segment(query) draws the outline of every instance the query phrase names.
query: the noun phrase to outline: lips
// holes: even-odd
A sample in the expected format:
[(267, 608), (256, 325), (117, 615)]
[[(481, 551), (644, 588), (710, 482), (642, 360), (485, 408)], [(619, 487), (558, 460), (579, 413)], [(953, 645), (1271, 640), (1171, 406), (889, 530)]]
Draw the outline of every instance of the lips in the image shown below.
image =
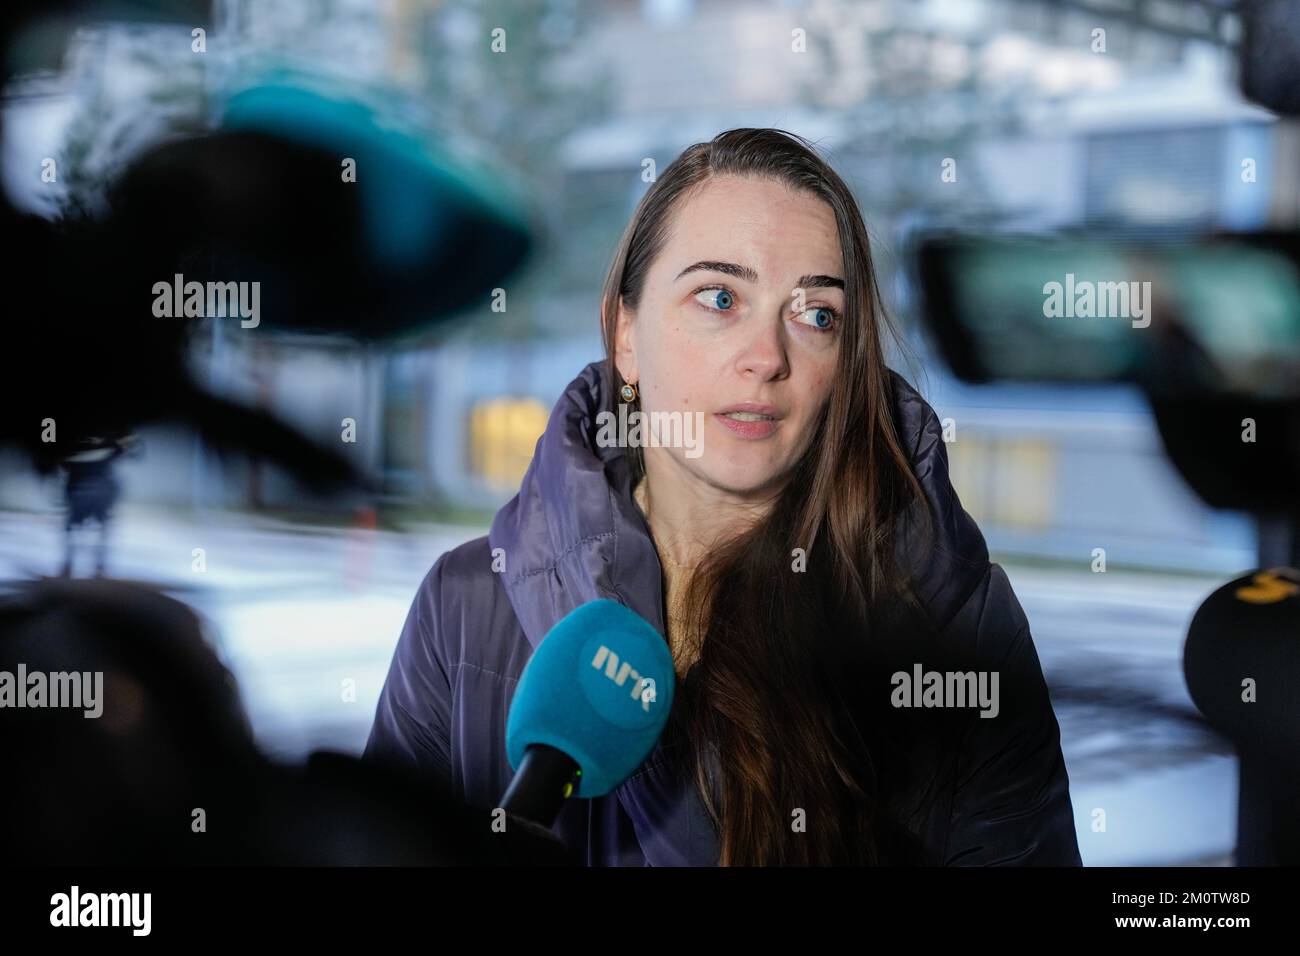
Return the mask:
[(741, 437), (758, 439), (767, 437), (775, 431), (781, 416), (774, 406), (753, 402), (742, 402), (727, 407), (715, 413), (714, 417), (722, 425)]
[(736, 416), (740, 420), (780, 419), (780, 415), (775, 407), (767, 404), (751, 402), (744, 402), (731, 405), (721, 410), (716, 414)]

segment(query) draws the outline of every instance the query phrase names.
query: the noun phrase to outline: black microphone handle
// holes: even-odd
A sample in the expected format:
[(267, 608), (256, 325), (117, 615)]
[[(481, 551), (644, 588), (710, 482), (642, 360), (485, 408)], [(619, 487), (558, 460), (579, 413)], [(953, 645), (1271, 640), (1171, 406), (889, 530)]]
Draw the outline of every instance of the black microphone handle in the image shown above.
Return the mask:
[(532, 744), (527, 747), (523, 758), (499, 806), (509, 813), (548, 828), (552, 826), (566, 799), (577, 786), (580, 767), (572, 758), (560, 750), (545, 744)]

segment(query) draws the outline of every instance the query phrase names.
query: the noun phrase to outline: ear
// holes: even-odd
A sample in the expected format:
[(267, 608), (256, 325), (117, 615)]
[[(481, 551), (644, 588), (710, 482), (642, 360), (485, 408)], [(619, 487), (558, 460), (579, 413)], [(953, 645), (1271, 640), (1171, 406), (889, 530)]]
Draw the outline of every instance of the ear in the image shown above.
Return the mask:
[(634, 329), (634, 314), (625, 308), (621, 295), (618, 302), (614, 343), (615, 363), (624, 381), (634, 383), (639, 382), (639, 371), (633, 333)]

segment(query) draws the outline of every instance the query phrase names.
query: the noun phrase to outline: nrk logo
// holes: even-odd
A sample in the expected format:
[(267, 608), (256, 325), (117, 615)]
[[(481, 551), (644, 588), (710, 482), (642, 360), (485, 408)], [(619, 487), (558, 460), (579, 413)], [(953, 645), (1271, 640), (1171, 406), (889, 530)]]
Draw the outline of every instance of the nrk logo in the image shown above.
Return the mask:
[(630, 696), (634, 699), (640, 698), (644, 712), (648, 712), (651, 704), (655, 699), (655, 683), (653, 678), (644, 678), (626, 661), (620, 662), (618, 655), (602, 643), (592, 660), (592, 667), (600, 671), (603, 667), (605, 676), (620, 687), (625, 686), (630, 678), (632, 682)]

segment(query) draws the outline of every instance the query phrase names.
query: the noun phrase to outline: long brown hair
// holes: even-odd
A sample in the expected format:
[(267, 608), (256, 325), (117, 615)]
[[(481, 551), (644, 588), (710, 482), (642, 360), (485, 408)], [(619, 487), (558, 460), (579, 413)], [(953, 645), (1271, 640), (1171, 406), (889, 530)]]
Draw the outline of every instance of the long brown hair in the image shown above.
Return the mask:
[[(695, 662), (679, 690), (673, 719), (691, 745), (694, 777), (719, 833), (722, 865), (894, 862), (910, 854), (907, 828), (885, 813), (882, 759), (901, 745), (886, 733), (878, 651), (913, 626), (894, 612), (917, 606), (896, 554), (899, 517), (924, 496), (894, 427), (890, 376), (881, 336), (897, 334), (884, 311), (872, 261), (867, 230), (850, 189), (804, 138), (777, 129), (739, 128), (687, 148), (644, 193), (618, 245), (602, 293), (602, 328), (608, 366), (611, 412), (623, 382), (613, 358), (619, 304), (636, 311), (650, 267), (664, 246), (675, 208), (690, 192), (718, 174), (769, 177), (823, 200), (834, 212), (843, 254), (846, 305), (836, 376), (807, 451), (789, 477), (766, 519), (708, 552), (685, 591), (689, 634), (696, 635)], [(642, 450), (627, 449), (634, 483), (645, 473)], [(807, 565), (799, 570), (795, 549), (803, 548)], [(878, 675), (870, 687), (863, 687), (865, 671)]]

